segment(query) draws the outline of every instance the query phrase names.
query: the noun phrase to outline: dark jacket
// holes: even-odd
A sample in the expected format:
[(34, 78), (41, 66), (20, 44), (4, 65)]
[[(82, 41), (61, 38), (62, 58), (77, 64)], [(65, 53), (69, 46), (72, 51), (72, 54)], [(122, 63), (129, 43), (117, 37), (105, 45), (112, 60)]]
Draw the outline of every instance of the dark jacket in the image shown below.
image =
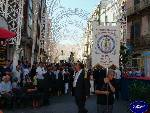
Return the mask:
[(53, 72), (49, 73), (51, 72), (47, 72), (44, 76), (44, 87), (49, 88), (51, 88), (55, 83), (54, 84), (55, 80), (55, 76)]
[(85, 73), (83, 69), (81, 73), (82, 74), (80, 74), (76, 84), (76, 87), (74, 89), (74, 96), (89, 96), (90, 94), (90, 83), (86, 76), (85, 77)]
[(106, 69), (95, 69), (93, 72), (93, 76), (95, 80), (95, 85), (99, 84), (99, 83), (103, 82), (103, 81), (106, 76)]

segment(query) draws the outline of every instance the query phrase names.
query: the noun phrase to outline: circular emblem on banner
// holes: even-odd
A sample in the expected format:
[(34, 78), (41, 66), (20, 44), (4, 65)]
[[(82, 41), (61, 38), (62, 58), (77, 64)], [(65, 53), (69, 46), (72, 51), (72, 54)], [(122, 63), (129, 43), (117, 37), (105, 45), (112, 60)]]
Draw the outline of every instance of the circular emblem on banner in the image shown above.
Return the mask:
[(112, 36), (108, 35), (104, 35), (100, 36), (97, 42), (97, 46), (99, 50), (103, 53), (107, 54), (112, 52), (115, 48), (115, 41)]
[(148, 104), (146, 102), (142, 101), (135, 101), (131, 103), (130, 106), (130, 110), (134, 113), (145, 113), (148, 109)]

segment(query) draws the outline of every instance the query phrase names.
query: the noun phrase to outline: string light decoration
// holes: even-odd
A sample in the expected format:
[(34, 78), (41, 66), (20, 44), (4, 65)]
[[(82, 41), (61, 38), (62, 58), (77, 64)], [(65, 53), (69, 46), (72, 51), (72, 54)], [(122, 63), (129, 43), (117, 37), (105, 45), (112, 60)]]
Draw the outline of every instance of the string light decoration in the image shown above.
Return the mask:
[(66, 8), (61, 5), (61, 1), (59, 0), (47, 0), (47, 5), (48, 9), (49, 17), (50, 18), (52, 22), (52, 26), (51, 30), (52, 30), (53, 39), (56, 41), (58, 41), (61, 36), (60, 32), (59, 31), (66, 26), (67, 23), (62, 23), (62, 21), (60, 21), (67, 18), (71, 18), (71, 16), (77, 16), (81, 18), (86, 21), (88, 20), (89, 14), (89, 13), (84, 10), (77, 8), (73, 9), (69, 8)]

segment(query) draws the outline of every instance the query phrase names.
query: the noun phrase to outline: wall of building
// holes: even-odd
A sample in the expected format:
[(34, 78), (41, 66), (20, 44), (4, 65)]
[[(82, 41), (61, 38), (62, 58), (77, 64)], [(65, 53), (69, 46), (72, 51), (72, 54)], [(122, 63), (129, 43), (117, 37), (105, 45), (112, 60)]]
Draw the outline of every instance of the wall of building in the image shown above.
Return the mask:
[[(150, 44), (150, 42), (147, 37), (146, 39), (145, 36), (149, 37), (148, 36), (147, 34), (150, 32), (149, 26), (150, 24), (149, 25), (148, 15), (150, 15), (149, 10), (147, 5), (145, 8), (146, 9), (139, 10), (135, 10), (136, 8), (140, 9), (140, 5), (134, 6), (134, 1), (136, 0), (127, 0), (127, 9), (132, 8), (133, 11), (132, 12), (130, 15), (128, 15), (127, 32), (128, 32), (127, 37), (128, 39), (133, 38), (135, 38), (135, 40), (130, 40), (135, 42), (130, 42), (135, 45), (133, 47), (134, 52), (133, 50), (132, 54), (133, 56), (132, 60), (132, 64), (134, 61), (136, 65), (134, 65), (131, 67), (145, 68), (145, 74), (147, 75), (148, 71), (146, 70), (149, 66), (149, 63), (145, 62), (145, 63), (144, 65), (144, 61), (146, 61), (150, 60), (145, 58), (147, 57), (143, 57), (143, 53), (150, 50), (148, 44), (149, 42)], [(136, 31), (138, 27), (139, 26), (133, 26), (136, 27), (132, 30), (134, 30), (134, 33), (135, 37), (131, 37), (131, 26), (135, 24), (133, 23), (135, 23), (138, 22), (140, 26), (140, 36), (138, 37), (136, 37), (137, 31)], [(143, 4), (144, 2), (144, 0), (140, 0), (140, 3)], [(128, 11), (130, 11), (129, 9)], [(135, 11), (137, 12), (134, 12)]]
[(141, 35), (146, 35), (148, 32), (148, 23), (149, 25), (148, 20), (148, 16), (146, 15), (142, 17), (142, 22), (141, 31)]
[(127, 9), (128, 9), (134, 6), (134, 0), (127, 0)]
[(132, 21), (131, 21), (127, 23), (127, 40), (131, 38), (130, 35), (131, 37), (131, 31)]

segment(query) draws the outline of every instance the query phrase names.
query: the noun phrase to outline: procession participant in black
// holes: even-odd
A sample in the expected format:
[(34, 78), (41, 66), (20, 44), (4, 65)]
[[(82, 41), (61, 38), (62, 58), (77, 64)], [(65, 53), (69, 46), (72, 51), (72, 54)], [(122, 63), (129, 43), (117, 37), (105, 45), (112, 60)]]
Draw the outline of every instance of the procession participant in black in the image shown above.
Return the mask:
[(76, 74), (73, 82), (74, 92), (75, 100), (76, 104), (78, 107), (78, 113), (86, 113), (89, 111), (85, 109), (85, 104), (86, 100), (90, 93), (90, 84), (86, 76), (85, 77), (84, 65), (82, 63), (78, 62), (76, 66), (77, 73)]
[(114, 79), (115, 73), (112, 69), (109, 69), (106, 77), (103, 79), (104, 81), (98, 84), (95, 92), (97, 95), (97, 113), (112, 113), (113, 109), (114, 99), (114, 95), (116, 87), (116, 84)]
[(73, 96), (74, 92), (73, 94), (73, 87), (74, 75), (74, 71), (73, 66), (70, 66), (68, 70), (70, 75), (69, 76), (69, 91), (72, 96)]
[(103, 80), (106, 76), (106, 69), (101, 66), (102, 65), (97, 64), (94, 68), (93, 72), (94, 84), (95, 87), (94, 87), (96, 90), (97, 84), (99, 84), (101, 82), (103, 82)]
[(63, 72), (63, 68), (61, 66), (60, 69), (58, 70), (60, 70), (58, 74), (58, 81), (57, 79), (58, 85), (58, 96), (62, 96), (64, 92), (64, 80), (63, 82), (64, 77)]
[(49, 103), (49, 98), (48, 100), (49, 96), (49, 93), (50, 89), (53, 84), (52, 85), (53, 81), (52, 81), (54, 76), (54, 72), (53, 74), (52, 70), (53, 69), (52, 66), (48, 66), (47, 68), (48, 70), (46, 74), (44, 75), (43, 88), (43, 93), (44, 93), (43, 97), (43, 101), (44, 105), (48, 105)]

